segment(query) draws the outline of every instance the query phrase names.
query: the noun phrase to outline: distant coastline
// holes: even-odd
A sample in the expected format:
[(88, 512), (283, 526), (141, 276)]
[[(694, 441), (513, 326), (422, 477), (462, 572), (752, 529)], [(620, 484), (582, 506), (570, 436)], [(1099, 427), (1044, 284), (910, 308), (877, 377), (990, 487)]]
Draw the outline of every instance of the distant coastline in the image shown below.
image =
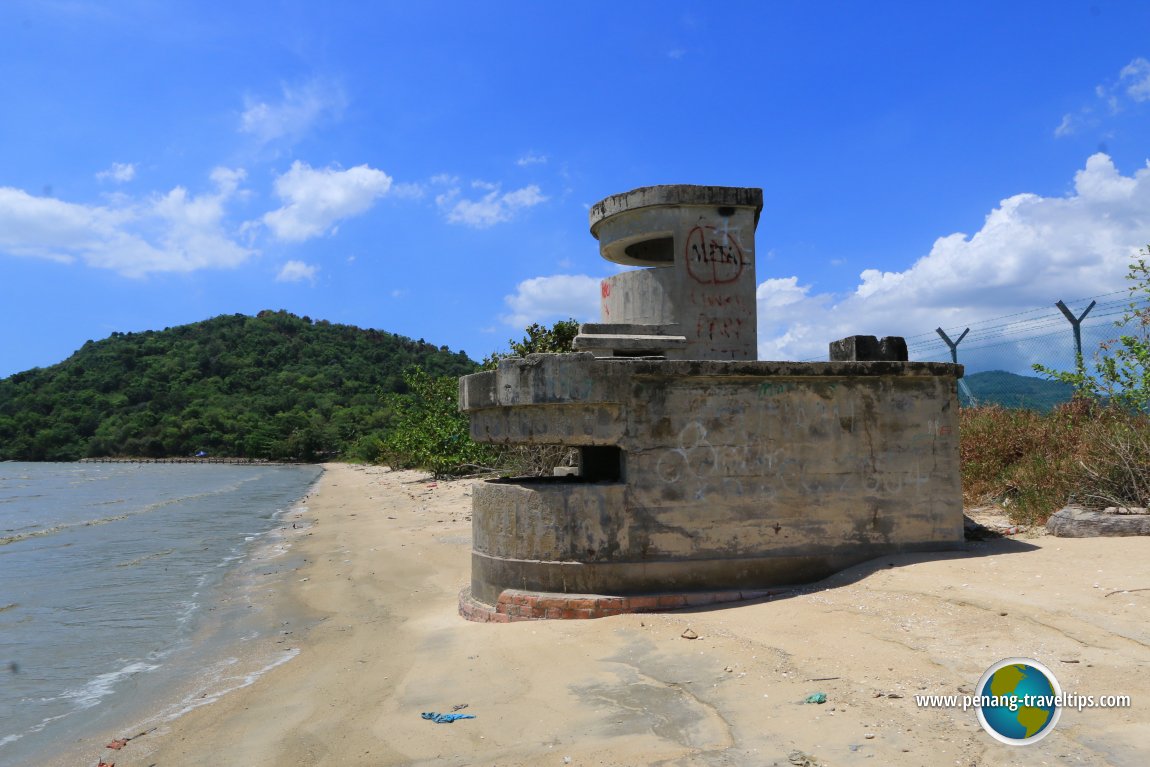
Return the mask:
[(315, 462), (236, 457), (166, 457), (158, 458), (136, 457), (90, 457), (77, 460), (77, 463), (134, 463), (157, 464), (223, 464), (242, 465), (246, 464), (261, 465), (319, 465)]

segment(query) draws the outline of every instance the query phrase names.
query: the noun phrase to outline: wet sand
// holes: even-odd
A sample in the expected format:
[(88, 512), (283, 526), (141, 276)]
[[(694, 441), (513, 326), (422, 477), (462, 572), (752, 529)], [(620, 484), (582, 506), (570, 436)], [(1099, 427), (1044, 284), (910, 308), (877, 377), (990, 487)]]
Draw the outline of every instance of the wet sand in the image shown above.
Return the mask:
[[(246, 686), (110, 751), (103, 745), (137, 730), (109, 731), (102, 743), (81, 744), (82, 764), (96, 765), (100, 757), (121, 767), (355, 765), (887, 765), (1144, 765), (1150, 744), (1150, 539), (1018, 538), (973, 542), (965, 552), (884, 557), (772, 600), (734, 606), (590, 620), (478, 624), (457, 617), (457, 592), (469, 581), (470, 482), (431, 482), (424, 474), (331, 464), (308, 502), (307, 527), (287, 531), (300, 566), (265, 597), (290, 628), (268, 650), (299, 649), (297, 656)], [(1039, 743), (1019, 748), (999, 744), (983, 732), (973, 710), (919, 707), (914, 694), (970, 694), (989, 665), (1011, 656), (1033, 657), (1052, 669), (1065, 693), (1131, 695), (1131, 708), (1065, 710), (1055, 731)], [(420, 712), (448, 712), (463, 705), (476, 718), (442, 725), (423, 720)], [(826, 693), (825, 705), (801, 702), (816, 691)]]

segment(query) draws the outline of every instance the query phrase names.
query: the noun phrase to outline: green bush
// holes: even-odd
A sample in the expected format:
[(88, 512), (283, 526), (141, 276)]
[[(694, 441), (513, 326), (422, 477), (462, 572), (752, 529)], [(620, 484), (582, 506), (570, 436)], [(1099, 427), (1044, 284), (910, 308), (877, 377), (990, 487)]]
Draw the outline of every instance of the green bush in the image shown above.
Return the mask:
[[(405, 393), (387, 395), (384, 401), (392, 416), (391, 427), (386, 437), (376, 443), (357, 446), (357, 455), (374, 462), (385, 463), (393, 468), (420, 468), (430, 470), (437, 478), (487, 470), (510, 475), (549, 475), (555, 466), (574, 464), (575, 450), (564, 446), (534, 445), (495, 446), (473, 442), (470, 437), (468, 416), (458, 411), (458, 381), (452, 376), (435, 377), (418, 368), (411, 368), (404, 373)], [(495, 370), (500, 360), (535, 353), (561, 353), (570, 351), (579, 326), (574, 319), (558, 321), (550, 329), (535, 323), (528, 327), (521, 341), (509, 341), (510, 352), (490, 354), (484, 361), (483, 368)]]
[(420, 468), (429, 470), (437, 477), (467, 473), (478, 468), (491, 467), (498, 463), (499, 453), (495, 448), (470, 440), (468, 418), (458, 410), (458, 383), (456, 378), (448, 376), (434, 377), (419, 368), (409, 368), (402, 376), (408, 390), (405, 394), (387, 394), (384, 400), (393, 413), (391, 429), (378, 446), (378, 458), (395, 469)]

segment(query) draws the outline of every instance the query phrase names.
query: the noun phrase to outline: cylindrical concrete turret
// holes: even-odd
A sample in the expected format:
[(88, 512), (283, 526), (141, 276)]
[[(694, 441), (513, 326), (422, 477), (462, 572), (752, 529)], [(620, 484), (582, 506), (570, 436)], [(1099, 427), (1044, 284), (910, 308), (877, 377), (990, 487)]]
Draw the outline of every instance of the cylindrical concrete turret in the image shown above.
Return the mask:
[(606, 198), (592, 207), (590, 214), (591, 233), (599, 240), (602, 257), (615, 263), (644, 267), (605, 279), (601, 287), (601, 325), (585, 327), (581, 347), (595, 348), (593, 337), (666, 338), (667, 356), (680, 359), (745, 360), (757, 358), (754, 251), (754, 235), (762, 205), (762, 189), (687, 185), (666, 185), (641, 188)]

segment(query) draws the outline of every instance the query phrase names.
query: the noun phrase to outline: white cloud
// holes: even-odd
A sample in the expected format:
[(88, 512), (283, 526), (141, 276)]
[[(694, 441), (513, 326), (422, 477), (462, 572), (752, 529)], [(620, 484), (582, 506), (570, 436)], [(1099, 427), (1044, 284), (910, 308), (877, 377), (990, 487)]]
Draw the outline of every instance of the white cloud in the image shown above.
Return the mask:
[[(811, 285), (801, 286), (797, 277), (765, 280), (758, 288), (759, 356), (763, 359), (826, 359), (828, 342), (850, 335), (930, 335), (940, 325), (955, 338), (962, 329), (981, 321), (1039, 307), (1053, 307), (1054, 302), (1104, 294), (1127, 287), (1124, 277), (1131, 258), (1150, 241), (1150, 163), (1132, 176), (1122, 176), (1106, 154), (1094, 154), (1075, 176), (1073, 194), (1056, 198), (1023, 193), (1004, 200), (988, 215), (982, 228), (972, 236), (959, 233), (939, 238), (928, 253), (903, 271), (863, 270), (854, 290), (846, 294), (816, 293)], [(1008, 347), (1001, 352), (1022, 365), (1024, 352)]]
[(319, 269), (317, 266), (309, 265), (304, 262), (296, 260), (289, 260), (282, 267), (277, 275), (276, 281), (281, 282), (300, 282), (306, 280), (314, 283), (315, 277)]
[(391, 197), (405, 199), (420, 199), (425, 195), (426, 191), (422, 184), (413, 182), (403, 182), (401, 183), (394, 183), (390, 188), (388, 193)]
[(96, 179), (101, 182), (106, 181), (111, 181), (119, 183), (124, 183), (130, 181), (135, 177), (136, 169), (134, 164), (114, 162), (111, 167), (96, 174)]
[(346, 105), (346, 99), (340, 87), (332, 82), (319, 79), (314, 79), (295, 86), (281, 85), (281, 100), (273, 102), (246, 97), (244, 110), (240, 117), (239, 131), (254, 136), (260, 144), (266, 144), (282, 139), (288, 142), (297, 141), (326, 116), (337, 118)]
[(1138, 102), (1150, 100), (1150, 61), (1144, 58), (1139, 57), (1130, 62), (1121, 72), (1119, 80), (1121, 85), (1125, 87), (1126, 94), (1133, 100)]
[(66, 262), (80, 261), (91, 266), (110, 269), (133, 278), (160, 272), (190, 272), (198, 269), (236, 267), (255, 252), (236, 243), (224, 225), (227, 203), (239, 194), (239, 185), (244, 177), (244, 171), (218, 168), (210, 175), (216, 186), (216, 192), (194, 196), (182, 187), (138, 201), (118, 195), (115, 204), (102, 206), (71, 203), (49, 197), (36, 197), (16, 188), (0, 187), (0, 251), (12, 255), (44, 258)]
[(483, 181), (474, 181), (471, 186), (487, 193), (478, 199), (460, 198), (461, 191), (457, 185), (436, 197), (436, 203), (446, 214), (448, 222), (479, 228), (487, 228), (499, 223), (511, 220), (517, 212), (544, 202), (548, 199), (537, 185), (531, 185), (505, 193), (501, 193), (501, 186)]
[(545, 164), (548, 162), (548, 156), (541, 154), (537, 154), (533, 152), (529, 152), (518, 159), (515, 163), (519, 166), (524, 167), (532, 165)]
[(1060, 137), (1071, 135), (1076, 132), (1080, 121), (1076, 116), (1068, 113), (1064, 115), (1060, 124), (1055, 128), (1054, 135)]
[(515, 294), (505, 296), (504, 301), (511, 312), (501, 318), (505, 324), (521, 329), (534, 322), (545, 324), (553, 321), (572, 317), (582, 321), (598, 321), (600, 309), (600, 278), (583, 275), (555, 275), (524, 280), (517, 285)]
[[(1110, 115), (1117, 115), (1131, 102), (1136, 103), (1150, 101), (1150, 61), (1140, 57), (1134, 59), (1119, 72), (1117, 79), (1095, 86), (1095, 95)], [(1065, 114), (1053, 133), (1057, 137), (1062, 137), (1079, 132), (1084, 127), (1094, 127), (1102, 123), (1093, 106), (1088, 105), (1079, 109), (1077, 113)]]
[(344, 170), (334, 168), (314, 169), (305, 163), (295, 161), (288, 172), (275, 179), (275, 190), (278, 196), (286, 202), (284, 206), (263, 216), (262, 220), (278, 239), (293, 241), (301, 241), (333, 232), (338, 221), (361, 214), (369, 209), (379, 197), (388, 193), (393, 180), (382, 171), (363, 165)]

